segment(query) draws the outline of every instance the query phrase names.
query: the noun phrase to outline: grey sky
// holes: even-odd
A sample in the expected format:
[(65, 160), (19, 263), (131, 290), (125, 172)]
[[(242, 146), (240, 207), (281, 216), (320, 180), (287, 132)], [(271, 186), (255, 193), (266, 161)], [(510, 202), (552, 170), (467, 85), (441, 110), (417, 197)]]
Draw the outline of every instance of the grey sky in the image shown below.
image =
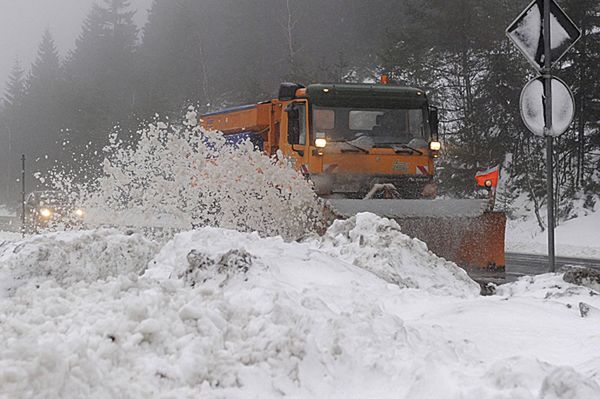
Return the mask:
[[(5, 83), (17, 55), (23, 65), (27, 70), (34, 58), (44, 30), (48, 27), (53, 35), (61, 55), (66, 54), (74, 45), (75, 41), (81, 30), (82, 24), (86, 16), (95, 0), (0, 0), (0, 88), (3, 96)], [(130, 0), (132, 7), (137, 10), (136, 19), (138, 26), (142, 26), (146, 22), (147, 11), (153, 0)]]

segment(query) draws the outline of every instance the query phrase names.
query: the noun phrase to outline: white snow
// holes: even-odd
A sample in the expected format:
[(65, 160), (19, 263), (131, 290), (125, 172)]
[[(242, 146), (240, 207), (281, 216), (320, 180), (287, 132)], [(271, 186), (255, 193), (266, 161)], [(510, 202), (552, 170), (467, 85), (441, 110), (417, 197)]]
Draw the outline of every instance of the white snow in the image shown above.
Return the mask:
[(0, 203), (0, 217), (11, 217), (15, 216), (15, 214), (14, 210), (10, 210), (9, 208), (4, 205), (1, 205)]
[(5, 241), (13, 241), (17, 240), (21, 238), (21, 234), (12, 232), (0, 231), (0, 243), (4, 242)]
[(0, 261), (2, 265), (0, 269), (0, 296), (11, 292), (24, 283), (42, 282), (50, 278), (62, 286), (69, 286), (79, 282), (92, 282), (112, 276), (126, 275), (130, 273), (139, 274), (143, 272), (155, 253), (157, 245), (138, 234), (127, 235), (114, 230), (103, 229), (92, 231), (55, 233), (36, 236), (21, 242), (6, 242), (0, 245)]
[[(590, 296), (590, 290), (564, 283), (557, 274), (525, 279), (501, 288), (497, 296), (477, 297), (478, 288), (460, 268), (429, 253), (423, 244), (402, 234), (395, 222), (362, 213), (355, 219), (335, 223), (324, 237), (311, 237), (300, 243), (210, 227), (180, 234), (160, 248), (142, 237), (109, 230), (52, 234), (6, 244), (0, 249), (0, 270), (14, 279), (0, 300), (0, 397), (102, 398), (106, 397), (303, 398), (600, 398), (600, 357), (598, 353), (600, 318), (579, 316), (578, 302), (600, 309), (600, 295)], [(138, 276), (146, 263), (146, 274)]]
[(551, 35), (550, 39), (551, 43), (551, 50), (559, 49), (567, 47), (570, 43), (571, 38), (568, 33), (563, 27), (556, 17), (553, 13), (551, 16), (551, 28), (550, 26)]
[(513, 31), (514, 39), (518, 41), (522, 47), (532, 60), (535, 56), (539, 43), (542, 31), (541, 27), (542, 19), (539, 7), (534, 6), (526, 13), (518, 27)]

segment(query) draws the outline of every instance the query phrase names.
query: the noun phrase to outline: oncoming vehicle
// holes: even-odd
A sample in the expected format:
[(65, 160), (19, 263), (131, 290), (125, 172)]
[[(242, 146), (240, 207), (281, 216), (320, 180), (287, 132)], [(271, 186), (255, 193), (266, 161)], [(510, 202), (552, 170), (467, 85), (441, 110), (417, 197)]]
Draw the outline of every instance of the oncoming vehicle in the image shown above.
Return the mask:
[(32, 192), (27, 196), (24, 207), (25, 215), (24, 219), (25, 223), (24, 227), (26, 232), (33, 233), (39, 232), (40, 230), (57, 228), (61, 227), (70, 228), (82, 225), (85, 214), (83, 210), (75, 206), (66, 193), (59, 191), (45, 190), (47, 191), (36, 191)]

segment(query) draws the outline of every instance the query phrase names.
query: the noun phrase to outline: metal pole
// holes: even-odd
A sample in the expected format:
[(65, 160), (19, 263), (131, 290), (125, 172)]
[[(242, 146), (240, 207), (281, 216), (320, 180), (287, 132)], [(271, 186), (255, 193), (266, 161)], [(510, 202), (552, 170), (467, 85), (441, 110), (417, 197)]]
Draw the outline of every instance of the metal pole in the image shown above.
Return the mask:
[(26, 191), (25, 182), (25, 154), (22, 154), (21, 160), (22, 162), (22, 174), (21, 179), (22, 185), (21, 212), (22, 212), (21, 217), (21, 229), (22, 237), (26, 236), (25, 235), (25, 198), (26, 194), (25, 189)]
[(544, 68), (543, 75), (544, 79), (545, 121), (546, 148), (547, 154), (547, 188), (548, 246), (549, 272), (555, 272), (555, 235), (553, 185), (553, 138), (551, 132), (553, 122), (552, 117), (552, 72), (551, 41), (550, 0), (544, 0), (543, 21), (544, 53)]
[(548, 248), (549, 268), (549, 272), (554, 273), (555, 271), (555, 242), (554, 231), (555, 227), (554, 218), (553, 177), (553, 137), (547, 137), (547, 180), (548, 202), (547, 206), (548, 228)]

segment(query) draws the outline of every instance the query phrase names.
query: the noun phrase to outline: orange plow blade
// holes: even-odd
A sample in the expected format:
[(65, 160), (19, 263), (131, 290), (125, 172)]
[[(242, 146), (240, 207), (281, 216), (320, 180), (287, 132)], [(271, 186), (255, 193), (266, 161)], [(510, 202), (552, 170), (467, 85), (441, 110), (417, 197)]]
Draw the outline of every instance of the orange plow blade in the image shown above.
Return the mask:
[(396, 220), (405, 234), (424, 241), (432, 252), (441, 257), (454, 262), (468, 271), (474, 276), (485, 274), (503, 276), (505, 264), (505, 237), (506, 215), (502, 212), (487, 211), (488, 201), (484, 200), (352, 200), (329, 200), (335, 214), (342, 218), (347, 218), (361, 212), (370, 212), (385, 217)]

